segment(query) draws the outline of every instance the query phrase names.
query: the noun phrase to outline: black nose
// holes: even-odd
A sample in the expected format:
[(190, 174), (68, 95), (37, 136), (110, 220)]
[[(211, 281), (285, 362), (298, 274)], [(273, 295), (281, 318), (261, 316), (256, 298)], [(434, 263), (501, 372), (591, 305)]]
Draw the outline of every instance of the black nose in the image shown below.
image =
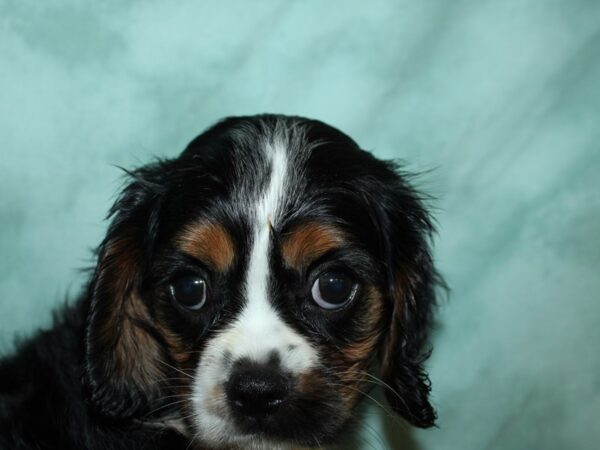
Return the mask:
[(254, 416), (272, 414), (284, 403), (290, 393), (291, 385), (291, 380), (289, 376), (282, 372), (278, 365), (256, 363), (246, 360), (241, 360), (234, 365), (231, 375), (225, 385), (225, 391), (231, 410), (238, 414)]

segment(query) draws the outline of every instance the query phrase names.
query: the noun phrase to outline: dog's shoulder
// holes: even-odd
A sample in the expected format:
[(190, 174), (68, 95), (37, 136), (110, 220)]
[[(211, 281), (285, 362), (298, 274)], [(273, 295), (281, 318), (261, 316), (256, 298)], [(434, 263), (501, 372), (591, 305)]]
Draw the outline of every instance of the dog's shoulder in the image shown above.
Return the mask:
[(185, 448), (188, 442), (176, 433), (135, 424), (108, 423), (94, 413), (86, 401), (85, 389), (82, 380), (84, 358), (86, 302), (82, 299), (74, 304), (65, 306), (56, 313), (52, 327), (40, 331), (25, 341), (18, 342), (13, 353), (0, 357), (0, 449), (23, 450), (46, 448), (75, 449), (98, 449), (107, 450), (147, 448), (150, 442), (158, 448)]

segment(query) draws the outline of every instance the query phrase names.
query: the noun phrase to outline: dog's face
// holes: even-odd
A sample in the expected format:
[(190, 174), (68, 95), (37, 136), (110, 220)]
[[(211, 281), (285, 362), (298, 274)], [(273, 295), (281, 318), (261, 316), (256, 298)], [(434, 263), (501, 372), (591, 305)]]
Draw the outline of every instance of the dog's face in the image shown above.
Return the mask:
[[(432, 426), (435, 416), (428, 400), (429, 384), (421, 366), (423, 355), (421, 351), (430, 319), (436, 276), (427, 244), (432, 225), (416, 194), (394, 167), (363, 151), (346, 135), (318, 121), (278, 116), (259, 116), (224, 120), (195, 139), (179, 157), (138, 169), (113, 208), (113, 221), (99, 252), (99, 260), (90, 288), (90, 311), (88, 320), (86, 377), (92, 403), (105, 415), (146, 420), (168, 417), (178, 419), (179, 427), (199, 444), (213, 448), (286, 448), (291, 445), (317, 446), (334, 441), (351, 419), (357, 403), (374, 383), (382, 384), (392, 408), (416, 426)], [(381, 381), (368, 372), (373, 364), (380, 365)]]

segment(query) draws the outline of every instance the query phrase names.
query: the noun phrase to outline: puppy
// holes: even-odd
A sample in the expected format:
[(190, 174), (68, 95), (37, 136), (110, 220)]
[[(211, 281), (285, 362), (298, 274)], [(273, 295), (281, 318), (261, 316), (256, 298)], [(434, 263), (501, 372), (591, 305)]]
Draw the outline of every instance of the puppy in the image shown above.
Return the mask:
[[(428, 399), (430, 384), (422, 367), (438, 277), (432, 262), (429, 239), (434, 227), (420, 197), (393, 163), (378, 160), (341, 132), (321, 122), (298, 117), (263, 115), (224, 119), (193, 140), (179, 157), (156, 162), (131, 172), (131, 179), (109, 213), (112, 221), (97, 253), (97, 263), (83, 297), (56, 317), (54, 326), (19, 346), (17, 353), (0, 362), (0, 447), (12, 449), (281, 449), (325, 446), (339, 441), (351, 423), (361, 399), (374, 384), (382, 385), (391, 409), (417, 427), (432, 427), (436, 416)], [(376, 365), (380, 379), (369, 372)]]

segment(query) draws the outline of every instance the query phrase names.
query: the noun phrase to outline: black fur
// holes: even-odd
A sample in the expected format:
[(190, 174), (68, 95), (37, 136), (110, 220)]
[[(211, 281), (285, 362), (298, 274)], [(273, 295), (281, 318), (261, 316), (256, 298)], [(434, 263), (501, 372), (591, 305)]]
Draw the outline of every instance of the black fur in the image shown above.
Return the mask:
[(0, 362), (0, 448), (4, 450), (81, 449), (100, 450), (185, 449), (189, 442), (175, 431), (162, 427), (151, 427), (131, 421), (114, 421), (100, 415), (88, 404), (82, 379), (85, 357), (85, 330), (88, 302), (83, 299), (73, 307), (66, 307), (63, 312), (56, 316), (52, 329), (39, 333), (29, 341), (19, 345), (16, 354)]
[[(98, 262), (84, 296), (57, 316), (53, 327), (18, 346), (17, 353), (0, 361), (0, 449), (116, 449), (187, 448), (195, 431), (188, 405), (172, 406), (167, 399), (190, 389), (173, 382), (183, 372), (192, 374), (207, 342), (235, 318), (244, 304), (242, 282), (247, 266), (252, 221), (240, 205), (242, 197), (256, 195), (268, 181), (267, 167), (256, 150), (265, 134), (281, 126), (301, 132), (311, 150), (297, 156), (299, 172), (294, 175), (294, 194), (287, 202), (281, 223), (272, 233), (277, 243), (293, 226), (312, 220), (338, 225), (352, 237), (347, 246), (326, 255), (301, 274), (275, 263), (274, 306), (284, 320), (323, 352), (323, 361), (337, 357), (335, 350), (366, 338), (365, 333), (381, 333), (379, 358), (387, 398), (393, 410), (418, 427), (432, 427), (437, 416), (428, 399), (430, 384), (422, 364), (428, 355), (427, 338), (435, 302), (435, 287), (442, 282), (433, 265), (429, 242), (434, 227), (420, 197), (394, 164), (376, 159), (347, 136), (322, 122), (296, 117), (266, 115), (225, 119), (196, 138), (178, 158), (157, 162), (128, 173), (131, 179), (110, 211), (111, 222), (105, 239), (98, 248)], [(344, 403), (336, 389), (328, 389), (326, 385), (298, 398), (278, 415), (258, 424), (244, 420), (243, 430), (309, 446), (335, 441), (347, 428), (355, 401)], [(307, 301), (307, 281), (329, 266), (350, 271), (361, 283), (381, 287), (383, 317), (374, 329), (365, 329), (366, 305), (363, 289), (346, 309), (325, 314)], [(216, 273), (175, 248), (174, 237), (185, 225), (204, 217), (225, 225), (236, 246), (235, 264), (225, 273)], [(212, 300), (200, 315), (183, 310), (170, 299), (166, 287), (175, 276), (188, 273), (200, 274), (210, 284)], [(325, 367), (320, 375), (330, 387), (346, 383), (335, 371)], [(373, 361), (369, 355), (360, 366), (366, 369)], [(281, 260), (274, 245), (273, 261)], [(170, 425), (177, 419), (177, 430)]]

